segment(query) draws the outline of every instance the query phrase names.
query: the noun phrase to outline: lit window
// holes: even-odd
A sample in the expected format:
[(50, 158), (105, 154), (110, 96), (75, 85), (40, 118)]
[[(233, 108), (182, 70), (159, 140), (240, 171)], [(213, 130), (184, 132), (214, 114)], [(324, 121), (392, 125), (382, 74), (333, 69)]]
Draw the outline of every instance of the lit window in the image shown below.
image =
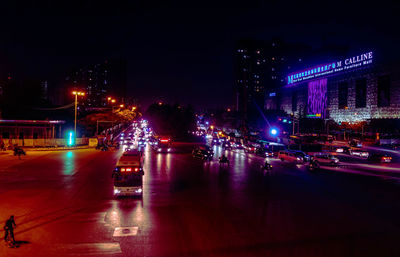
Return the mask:
[(271, 67), (273, 68), (270, 70), (275, 71), (275, 68)]
[(273, 58), (272, 56), (272, 60), (275, 60), (274, 56)]
[(299, 62), (303, 61), (301, 60), (303, 59), (299, 58)]
[(260, 54), (260, 51), (258, 50), (255, 52), (258, 54)]
[(260, 65), (260, 61), (255, 62), (258, 64), (256, 65)]

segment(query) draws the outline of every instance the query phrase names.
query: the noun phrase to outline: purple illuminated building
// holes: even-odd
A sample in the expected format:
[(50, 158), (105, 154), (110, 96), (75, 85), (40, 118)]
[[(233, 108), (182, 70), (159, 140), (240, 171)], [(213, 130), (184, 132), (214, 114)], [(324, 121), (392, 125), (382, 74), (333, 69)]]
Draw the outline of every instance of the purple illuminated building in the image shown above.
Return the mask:
[(367, 51), (362, 53), (350, 55), (346, 58), (326, 61), (323, 65), (313, 65), (286, 75), (286, 86), (283, 86), (281, 90), (282, 97), (280, 109), (285, 111), (288, 115), (292, 115), (299, 118), (318, 118), (338, 122), (357, 123), (363, 121), (369, 121), (379, 119), (400, 119), (400, 67), (391, 65), (386, 65), (376, 62), (375, 55), (373, 51)]

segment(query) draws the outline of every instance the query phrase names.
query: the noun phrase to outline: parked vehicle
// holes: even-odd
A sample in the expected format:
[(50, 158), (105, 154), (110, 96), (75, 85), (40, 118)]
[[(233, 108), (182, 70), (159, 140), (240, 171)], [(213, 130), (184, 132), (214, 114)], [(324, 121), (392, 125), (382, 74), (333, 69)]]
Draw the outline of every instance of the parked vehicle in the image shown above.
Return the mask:
[(339, 164), (339, 159), (335, 157), (331, 154), (327, 153), (318, 153), (313, 156), (313, 161), (318, 167), (321, 165), (335, 166)]
[(293, 152), (296, 156), (301, 158), (304, 163), (307, 162), (309, 162), (311, 158), (310, 156), (302, 151), (296, 150), (291, 150), (291, 152)]
[(278, 154), (278, 159), (282, 160), (280, 161), (285, 161), (293, 163), (302, 163), (303, 161), (301, 157), (292, 152), (288, 151), (280, 151)]

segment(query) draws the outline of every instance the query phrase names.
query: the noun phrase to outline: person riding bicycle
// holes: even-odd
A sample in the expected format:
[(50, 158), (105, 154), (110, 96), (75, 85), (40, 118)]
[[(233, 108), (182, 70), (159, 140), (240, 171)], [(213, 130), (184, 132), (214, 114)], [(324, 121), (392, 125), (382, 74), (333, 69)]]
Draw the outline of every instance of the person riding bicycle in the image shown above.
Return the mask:
[(16, 226), (16, 225), (13, 214), (6, 222), (4, 227), (5, 233), (4, 239), (7, 243), (7, 238), (9, 235), (15, 245), (15, 242), (16, 244), (13, 231)]

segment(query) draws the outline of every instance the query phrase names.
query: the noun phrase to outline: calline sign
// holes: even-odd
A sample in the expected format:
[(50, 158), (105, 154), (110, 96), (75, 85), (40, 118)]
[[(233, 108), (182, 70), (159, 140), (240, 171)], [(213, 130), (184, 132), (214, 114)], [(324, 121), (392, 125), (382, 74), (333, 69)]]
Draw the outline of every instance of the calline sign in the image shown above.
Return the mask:
[(288, 85), (323, 76), (339, 72), (346, 70), (357, 68), (366, 65), (371, 64), (373, 60), (373, 52), (368, 52), (363, 54), (351, 57), (344, 60), (333, 62), (327, 64), (321, 65), (316, 66), (312, 68), (306, 69), (302, 71), (294, 73), (288, 75), (287, 80)]

